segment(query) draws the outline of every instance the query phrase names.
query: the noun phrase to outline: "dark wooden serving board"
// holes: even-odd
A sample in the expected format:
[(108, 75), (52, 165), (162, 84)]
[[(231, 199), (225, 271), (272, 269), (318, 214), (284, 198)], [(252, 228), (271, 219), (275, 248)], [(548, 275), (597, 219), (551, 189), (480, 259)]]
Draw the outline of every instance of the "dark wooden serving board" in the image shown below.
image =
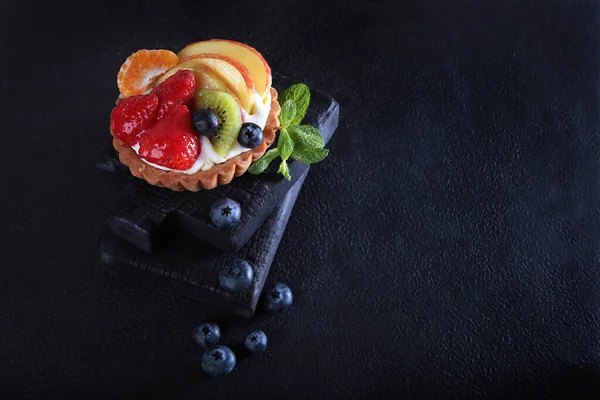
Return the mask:
[[(178, 192), (152, 186), (130, 175), (126, 167), (119, 162), (116, 153), (109, 144), (101, 156), (97, 166), (102, 170), (127, 176), (121, 204), (107, 220), (107, 226), (101, 236), (99, 246), (99, 265), (106, 271), (133, 280), (161, 286), (211, 305), (221, 307), (240, 315), (251, 316), (254, 312), (272, 262), (298, 194), (309, 171), (309, 166), (296, 162), (290, 162), (291, 182), (276, 174), (277, 162), (273, 163), (265, 173), (255, 176), (247, 173), (228, 184), (209, 191), (193, 192)], [(339, 105), (330, 95), (312, 90), (311, 103), (304, 122), (317, 127), (328, 142), (337, 128), (339, 117)], [(222, 290), (218, 284), (218, 271), (232, 258), (244, 258), (254, 267), (255, 277), (252, 287), (244, 295), (233, 295)], [(214, 201), (225, 196), (240, 202), (242, 209), (242, 219), (231, 230), (220, 230), (213, 226), (208, 217), (209, 210)], [(284, 83), (276, 89), (283, 89), (294, 82), (278, 81)]]

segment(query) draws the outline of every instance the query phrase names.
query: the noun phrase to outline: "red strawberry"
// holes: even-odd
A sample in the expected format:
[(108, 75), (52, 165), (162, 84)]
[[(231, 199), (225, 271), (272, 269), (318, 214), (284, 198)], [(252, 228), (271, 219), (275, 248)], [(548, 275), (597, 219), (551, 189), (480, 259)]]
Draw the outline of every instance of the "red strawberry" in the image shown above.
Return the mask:
[(111, 114), (110, 126), (112, 134), (118, 139), (131, 146), (138, 144), (142, 131), (150, 127), (153, 122), (156, 115), (159, 103), (159, 98), (155, 95), (151, 94), (149, 95), (142, 95), (130, 97), (122, 100), (113, 110)]
[(195, 90), (195, 80), (193, 72), (188, 70), (180, 70), (158, 85), (153, 89), (151, 93), (157, 95), (160, 101), (159, 108), (157, 114), (157, 119), (161, 119), (168, 111), (172, 106), (179, 104), (187, 104), (193, 97)]
[(172, 106), (161, 120), (160, 120), (142, 136), (140, 141), (139, 156), (143, 159), (149, 162), (175, 170), (187, 170), (194, 164), (201, 150), (198, 136), (193, 127), (192, 122), (191, 114), (187, 106), (180, 104)]

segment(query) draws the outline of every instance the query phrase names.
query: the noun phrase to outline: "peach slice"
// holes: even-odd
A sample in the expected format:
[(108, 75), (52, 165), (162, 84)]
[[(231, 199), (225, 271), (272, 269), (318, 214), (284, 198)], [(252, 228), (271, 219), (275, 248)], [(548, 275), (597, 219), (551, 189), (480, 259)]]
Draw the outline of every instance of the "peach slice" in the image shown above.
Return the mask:
[(245, 65), (234, 59), (230, 57), (218, 54), (201, 53), (191, 56), (184, 59), (180, 60), (180, 64), (181, 63), (194, 59), (203, 58), (217, 59), (222, 60), (227, 62), (236, 68), (241, 74), (245, 82), (247, 88), (252, 91), (255, 91), (255, 87), (254, 82), (250, 73)]
[(189, 61), (200, 65), (204, 65), (214, 72), (227, 86), (230, 90), (228, 91), (237, 98), (247, 112), (251, 113), (255, 102), (253, 83), (249, 89), (247, 83), (240, 71), (238, 69), (228, 62), (217, 58), (194, 58)]
[(181, 69), (190, 70), (194, 73), (195, 78), (196, 90), (202, 90), (204, 89), (209, 90), (228, 91), (226, 84), (218, 78), (212, 70), (205, 66), (200, 65), (193, 61), (189, 61), (184, 63), (181, 63), (169, 70), (156, 81), (155, 86), (161, 83)]
[[(181, 63), (167, 72), (156, 81), (156, 85), (161, 83), (179, 70), (184, 69), (192, 71), (194, 73), (196, 90), (208, 90), (223, 91), (232, 94), (240, 106), (240, 108), (244, 107), (237, 95), (230, 81), (225, 79), (214, 67), (197, 59), (193, 59)], [(254, 100), (253, 96), (249, 96), (249, 97), (253, 103)]]
[(271, 70), (268, 64), (259, 52), (255, 49), (243, 43), (228, 40), (218, 39), (197, 42), (188, 45), (178, 53), (178, 57), (182, 59), (203, 53), (223, 55), (234, 59), (246, 66), (254, 82), (256, 92), (263, 98), (268, 95), (272, 81)]

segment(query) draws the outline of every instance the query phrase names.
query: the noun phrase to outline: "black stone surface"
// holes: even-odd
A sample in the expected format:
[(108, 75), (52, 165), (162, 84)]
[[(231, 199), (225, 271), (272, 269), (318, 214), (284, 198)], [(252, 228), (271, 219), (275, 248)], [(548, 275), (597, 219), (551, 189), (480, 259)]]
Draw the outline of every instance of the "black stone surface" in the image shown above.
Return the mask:
[[(151, 253), (155, 245), (171, 232), (182, 230), (228, 253), (238, 251), (282, 202), (287, 193), (297, 181), (308, 169), (308, 165), (290, 161), (289, 165), (292, 181), (287, 181), (277, 174), (278, 163), (273, 162), (267, 171), (259, 176), (247, 174), (233, 180), (230, 184), (207, 191), (193, 192), (178, 192), (149, 185), (145, 181), (132, 176), (124, 190), (124, 199), (115, 212), (109, 217), (108, 224), (113, 233), (142, 250)], [(339, 104), (330, 96), (313, 89), (311, 95), (311, 102), (303, 122), (318, 128), (327, 144), (339, 123)], [(212, 224), (209, 218), (209, 211), (215, 201), (225, 197), (231, 198), (240, 203), (243, 212), (240, 220), (232, 229), (219, 229)], [(118, 157), (111, 144), (102, 152), (97, 165), (102, 169), (109, 172), (118, 171), (130, 175), (129, 170), (118, 161)], [(274, 85), (280, 92), (295, 83), (276, 73)]]
[[(0, 397), (10, 399), (196, 399), (315, 398), (338, 399), (597, 399), (600, 394), (599, 148), (600, 11), (596, 1), (429, 1), (321, 1), (185, 2), (174, 0), (159, 5), (139, 2), (42, 3), (7, 1), (0, 5), (2, 122), (2, 191), (0, 213)], [(341, 103), (341, 125), (331, 143), (331, 157), (310, 169), (269, 273), (269, 280), (286, 282), (294, 292), (294, 306), (283, 315), (224, 319), (190, 301), (147, 286), (104, 279), (95, 266), (97, 238), (122, 193), (122, 184), (97, 171), (94, 160), (106, 143), (109, 113), (116, 96), (115, 73), (128, 54), (140, 48), (179, 48), (191, 41), (220, 36), (249, 42), (263, 52), (274, 69), (332, 94)], [(239, 362), (231, 376), (216, 380), (205, 379), (200, 368), (201, 351), (190, 338), (194, 325), (206, 319), (217, 319), (222, 329), (222, 343), (235, 349)], [(270, 339), (264, 355), (252, 359), (236, 348), (251, 329), (262, 329)]]

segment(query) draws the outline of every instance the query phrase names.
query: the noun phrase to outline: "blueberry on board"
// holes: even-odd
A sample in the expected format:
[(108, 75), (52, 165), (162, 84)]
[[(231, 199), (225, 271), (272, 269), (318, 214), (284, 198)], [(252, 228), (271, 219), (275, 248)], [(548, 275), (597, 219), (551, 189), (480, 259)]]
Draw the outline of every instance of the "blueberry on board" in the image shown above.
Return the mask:
[(293, 299), (292, 293), (289, 287), (282, 283), (277, 283), (267, 290), (264, 298), (264, 303), (265, 309), (269, 312), (279, 312), (287, 310), (291, 306)]
[(201, 346), (205, 347), (216, 344), (220, 338), (220, 329), (217, 324), (205, 322), (194, 328), (193, 336), (195, 341)]
[(210, 219), (215, 226), (219, 228), (227, 228), (231, 227), (240, 220), (241, 214), (241, 208), (239, 203), (229, 198), (225, 198), (216, 201), (212, 206), (210, 212)]
[(255, 330), (246, 336), (243, 345), (248, 351), (252, 353), (260, 353), (265, 351), (267, 347), (267, 336), (263, 331), (259, 330)]
[(251, 285), (254, 275), (253, 269), (245, 260), (239, 259), (234, 259), (225, 266), (219, 273), (219, 284), (226, 290), (233, 293), (240, 293), (246, 291)]
[(217, 131), (219, 123), (217, 116), (209, 109), (200, 109), (193, 113), (193, 124), (197, 133), (204, 136), (210, 137)]
[(263, 139), (263, 132), (261, 128), (257, 124), (251, 123), (243, 123), (238, 136), (238, 143), (243, 147), (248, 148), (252, 148), (256, 147), (262, 143)]
[(233, 352), (226, 346), (219, 345), (205, 351), (202, 357), (202, 369), (207, 375), (214, 378), (227, 375), (233, 370), (236, 364), (236, 358)]

